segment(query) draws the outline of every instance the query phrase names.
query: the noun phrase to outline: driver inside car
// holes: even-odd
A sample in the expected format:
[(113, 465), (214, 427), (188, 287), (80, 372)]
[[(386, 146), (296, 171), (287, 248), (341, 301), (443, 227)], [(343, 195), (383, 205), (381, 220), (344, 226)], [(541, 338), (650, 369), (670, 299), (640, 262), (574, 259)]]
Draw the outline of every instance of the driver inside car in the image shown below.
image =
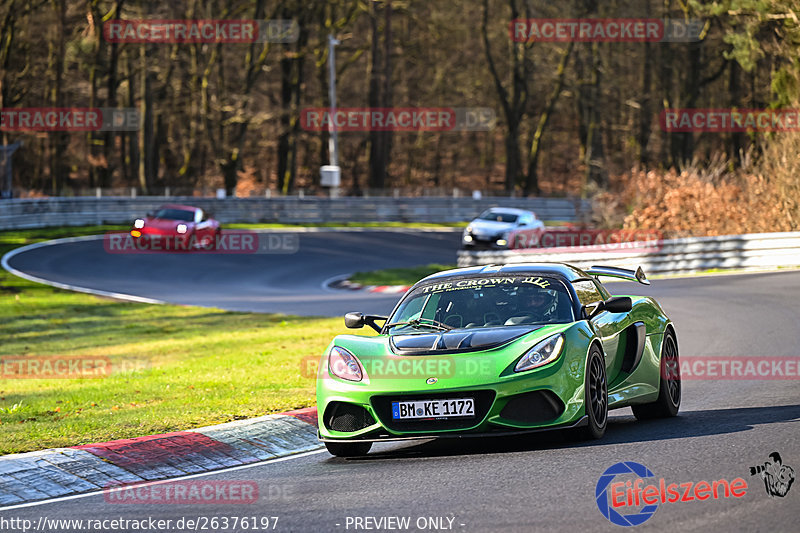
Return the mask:
[(556, 317), (557, 301), (557, 295), (556, 291), (547, 289), (539, 289), (529, 293), (522, 302), (524, 302), (520, 307), (516, 316), (511, 317), (506, 321), (506, 325), (524, 324), (536, 322), (550, 322)]

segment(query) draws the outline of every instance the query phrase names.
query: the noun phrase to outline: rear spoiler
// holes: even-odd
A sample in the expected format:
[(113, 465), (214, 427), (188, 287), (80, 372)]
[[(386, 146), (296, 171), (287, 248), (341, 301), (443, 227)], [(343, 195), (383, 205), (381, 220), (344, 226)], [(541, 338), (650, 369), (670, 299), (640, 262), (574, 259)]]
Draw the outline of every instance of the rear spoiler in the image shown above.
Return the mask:
[(636, 270), (605, 266), (593, 266), (585, 271), (594, 277), (603, 276), (623, 279), (629, 281), (639, 281), (637, 282), (647, 285), (651, 285), (640, 265)]

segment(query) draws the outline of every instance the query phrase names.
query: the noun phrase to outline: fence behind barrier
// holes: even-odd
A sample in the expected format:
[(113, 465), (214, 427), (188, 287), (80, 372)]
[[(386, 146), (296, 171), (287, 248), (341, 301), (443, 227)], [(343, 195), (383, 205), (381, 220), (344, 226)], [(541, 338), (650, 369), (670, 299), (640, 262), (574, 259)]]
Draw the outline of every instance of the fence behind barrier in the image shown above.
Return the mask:
[(499, 206), (533, 210), (540, 219), (575, 223), (590, 210), (590, 203), (585, 200), (562, 198), (520, 198), (486, 197), (480, 199), (445, 197), (349, 197), (333, 198), (317, 197), (233, 198), (222, 199), (186, 197), (100, 197), (57, 197), (41, 199), (14, 199), (0, 201), (0, 229), (8, 229), (128, 223), (165, 203), (183, 203), (203, 208), (223, 223), (241, 223), (278, 222), (282, 223), (365, 222), (468, 222), (486, 208)]
[(741, 269), (745, 270), (800, 266), (800, 232), (784, 232), (673, 239), (659, 241), (658, 246), (642, 243), (635, 251), (614, 250), (610, 251), (602, 246), (586, 247), (573, 251), (563, 247), (554, 252), (545, 248), (524, 250), (474, 251), (458, 251), (458, 266), (466, 266), (543, 261), (569, 263), (580, 268), (587, 268), (593, 265), (604, 264), (627, 268), (643, 267), (646, 273), (676, 273), (715, 269)]

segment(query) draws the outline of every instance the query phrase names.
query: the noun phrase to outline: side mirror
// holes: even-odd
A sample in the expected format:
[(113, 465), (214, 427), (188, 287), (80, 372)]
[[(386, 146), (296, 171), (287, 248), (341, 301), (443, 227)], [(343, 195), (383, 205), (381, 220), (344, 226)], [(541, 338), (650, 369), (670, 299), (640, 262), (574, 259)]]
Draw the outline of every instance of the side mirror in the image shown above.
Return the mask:
[(388, 317), (377, 315), (364, 315), (359, 312), (350, 312), (345, 314), (344, 318), (345, 326), (350, 329), (357, 329), (361, 328), (365, 325), (368, 325), (377, 332), (381, 333), (382, 327), (376, 324), (376, 320), (387, 320)]
[(362, 328), (365, 324), (364, 316), (359, 312), (349, 312), (344, 315), (345, 326), (350, 329), (357, 329)]
[(624, 313), (632, 311), (632, 301), (630, 297), (623, 296), (621, 297), (612, 297), (607, 300), (598, 303), (591, 313), (585, 313), (586, 306), (584, 306), (584, 312), (589, 320), (603, 311), (608, 311), (612, 313)]
[(612, 313), (624, 313), (632, 311), (632, 301), (630, 297), (622, 296), (624, 297), (612, 297), (605, 301), (605, 310), (606, 310)]

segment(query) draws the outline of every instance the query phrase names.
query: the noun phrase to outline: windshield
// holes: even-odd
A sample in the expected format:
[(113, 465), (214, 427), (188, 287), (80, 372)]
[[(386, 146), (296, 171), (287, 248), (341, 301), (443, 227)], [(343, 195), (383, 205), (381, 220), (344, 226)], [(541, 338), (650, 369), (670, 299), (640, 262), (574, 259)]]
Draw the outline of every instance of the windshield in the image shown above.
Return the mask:
[(477, 218), (484, 220), (500, 222), (509, 223), (515, 223), (519, 217), (515, 214), (505, 212), (495, 211), (486, 211)]
[(386, 331), (390, 334), (439, 331), (449, 329), (465, 329), (520, 325), (537, 325), (555, 323), (568, 323), (574, 320), (571, 298), (564, 284), (555, 278), (525, 275), (521, 276), (487, 276), (464, 278), (453, 278), (418, 287), (405, 298), (387, 322)]
[(194, 211), (184, 210), (169, 208), (162, 208), (155, 213), (154, 218), (167, 219), (173, 220), (188, 221), (190, 222), (194, 220)]

